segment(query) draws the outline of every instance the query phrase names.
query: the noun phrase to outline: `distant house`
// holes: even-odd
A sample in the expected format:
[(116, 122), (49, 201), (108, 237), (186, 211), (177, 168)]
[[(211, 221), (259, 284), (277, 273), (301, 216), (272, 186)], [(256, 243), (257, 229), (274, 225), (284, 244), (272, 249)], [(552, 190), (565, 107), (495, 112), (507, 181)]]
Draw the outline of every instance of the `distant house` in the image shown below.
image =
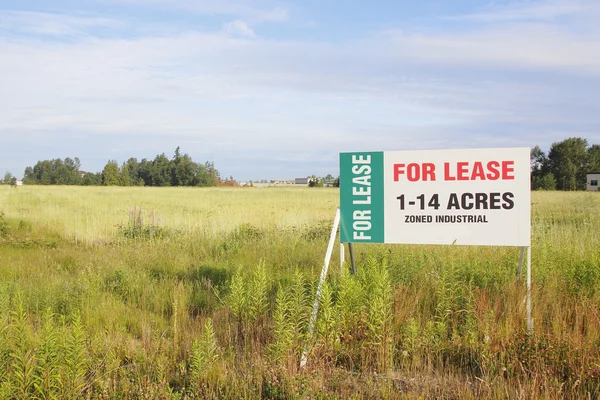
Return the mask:
[(591, 173), (587, 174), (587, 190), (590, 191), (599, 191), (600, 172), (593, 172), (595, 173)]
[(295, 180), (295, 184), (298, 185), (308, 185), (309, 181), (309, 180), (308, 176), (307, 178), (296, 178)]
[(16, 182), (16, 186), (23, 186), (23, 181), (21, 180), (17, 180)]

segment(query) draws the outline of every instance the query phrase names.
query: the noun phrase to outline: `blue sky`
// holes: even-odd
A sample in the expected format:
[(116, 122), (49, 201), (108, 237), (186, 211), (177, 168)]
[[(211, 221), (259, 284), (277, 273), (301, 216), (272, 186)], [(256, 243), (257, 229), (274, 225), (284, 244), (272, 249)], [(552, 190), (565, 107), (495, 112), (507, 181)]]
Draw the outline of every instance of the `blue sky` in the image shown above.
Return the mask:
[(25, 167), (43, 159), (80, 157), (84, 171), (100, 171), (110, 158), (123, 162), (129, 157), (152, 158), (163, 151), (170, 157), (177, 146), (199, 163), (212, 159), (222, 174), (243, 180), (295, 178), (299, 176), (337, 174), (339, 151), (354, 151), (531, 146), (538, 145), (547, 150), (553, 142), (575, 136), (600, 144), (600, 2), (596, 0), (551, 0), (495, 1), (471, 0), (373, 1), (369, 2), (246, 0), (225, 1), (191, 0), (0, 0), (0, 175), (7, 170), (20, 177)]

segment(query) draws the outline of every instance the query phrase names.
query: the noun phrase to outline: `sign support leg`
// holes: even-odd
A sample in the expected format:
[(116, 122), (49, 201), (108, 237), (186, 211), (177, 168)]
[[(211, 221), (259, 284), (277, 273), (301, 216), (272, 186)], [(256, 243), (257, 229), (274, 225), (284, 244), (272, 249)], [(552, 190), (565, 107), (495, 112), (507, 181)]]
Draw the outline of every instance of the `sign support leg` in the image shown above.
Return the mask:
[(340, 220), (340, 210), (338, 207), (335, 217), (331, 232), (328, 246), (318, 285), (312, 312), (309, 322), (307, 339), (300, 363), (300, 367), (304, 367), (307, 362), (308, 347), (313, 335), (318, 312), (320, 299), (323, 285), (326, 278), (327, 273), (332, 254), (336, 236)]
[(521, 247), (520, 250), (520, 255), (518, 268), (516, 280), (519, 282), (521, 275), (524, 258), (525, 247)]
[(533, 333), (534, 324), (532, 316), (531, 299), (531, 246), (529, 246), (527, 253), (527, 323), (528, 333), (531, 334)]
[(352, 269), (352, 274), (355, 275), (356, 275), (357, 271), (356, 267), (354, 254), (353, 247), (352, 243), (348, 243), (348, 245), (350, 257)]
[(345, 260), (345, 252), (344, 243), (340, 242), (340, 274), (344, 273), (343, 272), (343, 268)]

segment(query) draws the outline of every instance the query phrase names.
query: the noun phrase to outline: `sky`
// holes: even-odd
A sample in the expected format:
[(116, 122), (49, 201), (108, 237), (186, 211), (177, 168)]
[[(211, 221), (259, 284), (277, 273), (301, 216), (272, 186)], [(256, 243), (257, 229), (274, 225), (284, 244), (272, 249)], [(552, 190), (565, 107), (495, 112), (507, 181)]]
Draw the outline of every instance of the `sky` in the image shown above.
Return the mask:
[(600, 142), (600, 9), (599, 0), (375, 0), (371, 1), (295, 0), (0, 0), (0, 174), (9, 171), (19, 177), (39, 160), (79, 156), (84, 171), (100, 172), (108, 160), (151, 159), (163, 152), (170, 158), (178, 146), (197, 162), (213, 161), (222, 176), (233, 176), (236, 180), (281, 179), (339, 173), (339, 152), (539, 146), (548, 151), (552, 143), (571, 137), (585, 137), (591, 144)]

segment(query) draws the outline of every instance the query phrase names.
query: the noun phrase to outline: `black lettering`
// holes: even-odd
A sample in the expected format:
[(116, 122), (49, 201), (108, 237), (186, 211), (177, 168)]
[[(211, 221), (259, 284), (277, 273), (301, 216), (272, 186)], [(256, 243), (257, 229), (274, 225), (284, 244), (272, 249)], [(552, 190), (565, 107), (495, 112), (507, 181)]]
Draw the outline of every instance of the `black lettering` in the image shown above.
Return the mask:
[(495, 209), (493, 210), (501, 209), (500, 201), (501, 197), (501, 193), (496, 192), (494, 193), (490, 193), (490, 209)]
[(514, 200), (513, 202), (514, 196), (515, 195), (511, 192), (505, 192), (502, 197), (504, 203), (502, 206), (503, 209), (508, 210), (513, 209), (514, 205)]
[(472, 193), (463, 193), (462, 197), (461, 198), (461, 203), (462, 209), (469, 210), (473, 208), (473, 204), (472, 202), (468, 202), (468, 200), (471, 200), (472, 201), (474, 196), (473, 195)]
[(460, 209), (460, 207), (457, 194), (455, 193), (451, 193), (449, 199), (447, 208), (448, 210), (455, 209)]
[(488, 194), (486, 193), (476, 193), (475, 198), (475, 207), (477, 210), (484, 209), (488, 210)]
[[(413, 224), (418, 223), (432, 223), (433, 221), (433, 216), (429, 215), (406, 215), (405, 218), (405, 223), (409, 223)], [(439, 216), (435, 217), (438, 218)]]

